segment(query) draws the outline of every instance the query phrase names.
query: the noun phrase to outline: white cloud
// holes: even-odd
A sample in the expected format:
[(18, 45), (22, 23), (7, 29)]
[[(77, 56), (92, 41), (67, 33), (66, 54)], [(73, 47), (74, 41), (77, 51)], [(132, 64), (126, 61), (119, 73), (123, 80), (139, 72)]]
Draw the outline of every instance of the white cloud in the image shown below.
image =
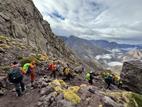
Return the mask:
[(91, 39), (99, 39), (118, 40), (123, 41), (123, 39), (127, 42), (132, 41), (137, 42), (141, 42), (138, 40), (142, 40), (142, 14), (141, 9), (142, 11), (142, 0), (33, 0), (35, 4), (40, 11), (43, 15), (46, 20), (51, 24), (51, 27), (54, 32), (59, 35), (75, 35), (79, 37)]

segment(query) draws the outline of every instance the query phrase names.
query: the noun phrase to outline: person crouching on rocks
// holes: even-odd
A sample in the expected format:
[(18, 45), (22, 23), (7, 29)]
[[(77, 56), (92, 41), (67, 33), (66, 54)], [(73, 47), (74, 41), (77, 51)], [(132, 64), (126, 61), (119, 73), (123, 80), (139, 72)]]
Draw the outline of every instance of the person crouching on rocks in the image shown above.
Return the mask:
[(93, 85), (93, 72), (91, 71), (87, 73), (85, 79), (86, 77), (86, 80), (90, 83), (88, 84)]
[(18, 96), (21, 96), (23, 91), (25, 90), (25, 86), (23, 82), (23, 77), (22, 72), (20, 68), (21, 67), (19, 67), (17, 62), (13, 62), (11, 65), (12, 69), (11, 69), (9, 73), (8, 71), (8, 77), (9, 81), (15, 85), (15, 88)]
[(34, 61), (30, 62), (32, 63), (28, 63), (24, 64), (23, 68), (22, 69), (23, 74), (28, 75), (26, 76), (30, 76), (31, 86), (32, 87), (34, 87), (35, 75), (36, 62)]

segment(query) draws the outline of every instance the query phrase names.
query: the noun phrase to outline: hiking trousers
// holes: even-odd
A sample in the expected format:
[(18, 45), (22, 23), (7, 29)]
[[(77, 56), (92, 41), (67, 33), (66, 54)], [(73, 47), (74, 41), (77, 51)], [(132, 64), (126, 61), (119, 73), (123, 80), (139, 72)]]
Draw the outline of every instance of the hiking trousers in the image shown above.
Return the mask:
[(107, 85), (106, 89), (109, 89), (112, 82), (111, 79), (107, 78), (106, 77), (105, 81)]
[(35, 78), (35, 72), (33, 70), (30, 74), (31, 83), (32, 82), (34, 82)]
[(14, 83), (16, 91), (19, 97), (21, 94), (21, 90), (23, 92), (25, 90), (25, 86), (23, 82), (23, 77), (22, 76), (18, 78), (17, 78)]
[(50, 76), (56, 78), (56, 71), (51, 71), (51, 72)]
[(92, 86), (93, 84), (93, 79), (91, 79), (89, 80), (88, 81)]

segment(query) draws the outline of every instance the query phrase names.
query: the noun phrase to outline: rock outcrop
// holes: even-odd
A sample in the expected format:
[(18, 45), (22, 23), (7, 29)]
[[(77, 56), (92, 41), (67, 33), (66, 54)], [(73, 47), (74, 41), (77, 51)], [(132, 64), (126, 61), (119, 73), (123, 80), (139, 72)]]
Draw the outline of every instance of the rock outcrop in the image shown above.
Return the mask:
[(132, 92), (124, 91), (117, 91), (109, 90), (103, 91), (103, 90), (98, 88), (98, 87), (85, 84), (83, 84), (76, 86), (72, 86), (68, 84), (62, 80), (54, 80), (50, 82), (49, 81), (46, 85), (43, 83), (49, 79), (46, 77), (42, 78), (41, 78), (39, 82), (36, 84), (40, 84), (37, 86), (40, 87), (40, 98), (37, 104), (38, 107), (46, 106), (55, 107), (55, 106), (60, 107), (141, 107), (142, 105), (141, 100), (142, 102), (142, 95), (137, 94)]
[(38, 51), (45, 51), (49, 54), (56, 58), (57, 57), (69, 59), (73, 63), (75, 62), (72, 60), (76, 59), (74, 55), (70, 50), (70, 49), (66, 47), (63, 41), (59, 39), (53, 34), (51, 30), (50, 25), (47, 21), (43, 20), (43, 18), (42, 16), (33, 3), (32, 0), (0, 0), (0, 35), (9, 36), (9, 37), (19, 39), (25, 42), (26, 45), (35, 47)]
[(124, 88), (128, 88), (127, 89), (135, 92), (140, 93), (142, 94), (142, 62), (137, 60), (135, 61), (133, 61), (125, 62), (122, 69), (121, 76), (122, 79), (124, 84)]

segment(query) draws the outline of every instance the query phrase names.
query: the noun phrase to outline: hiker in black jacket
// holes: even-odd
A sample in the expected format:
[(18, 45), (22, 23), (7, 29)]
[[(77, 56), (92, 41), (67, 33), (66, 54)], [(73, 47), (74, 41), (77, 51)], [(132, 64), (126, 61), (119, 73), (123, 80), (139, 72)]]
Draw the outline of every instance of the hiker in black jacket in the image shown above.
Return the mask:
[(15, 86), (16, 91), (18, 96), (21, 96), (22, 95), (21, 91), (22, 93), (25, 89), (23, 81), (23, 77), (20, 67), (18, 67), (18, 63), (17, 62), (13, 62), (11, 66), (13, 68), (9, 71), (11, 72), (8, 72), (8, 77), (9, 81), (13, 83)]

